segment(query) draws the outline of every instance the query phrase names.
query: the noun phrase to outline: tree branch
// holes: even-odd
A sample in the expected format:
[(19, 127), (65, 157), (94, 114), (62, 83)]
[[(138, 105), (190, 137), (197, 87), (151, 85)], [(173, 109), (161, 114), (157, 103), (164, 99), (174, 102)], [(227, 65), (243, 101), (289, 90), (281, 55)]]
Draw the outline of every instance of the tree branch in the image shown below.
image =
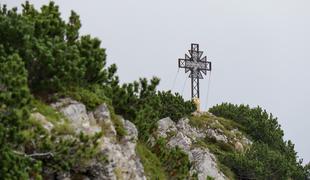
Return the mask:
[(52, 152), (41, 153), (25, 154), (24, 152), (14, 151), (13, 151), (15, 154), (25, 156), (33, 160), (38, 159), (47, 159), (55, 156), (54, 155)]

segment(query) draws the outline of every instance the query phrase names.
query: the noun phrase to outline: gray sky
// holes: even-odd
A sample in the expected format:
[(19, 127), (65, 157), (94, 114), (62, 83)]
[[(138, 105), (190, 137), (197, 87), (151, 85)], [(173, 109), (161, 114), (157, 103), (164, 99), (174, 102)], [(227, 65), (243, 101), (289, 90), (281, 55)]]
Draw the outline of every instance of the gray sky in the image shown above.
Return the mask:
[[(249, 104), (253, 106), (260, 105), (279, 118), (279, 122), (284, 130), (286, 139), (291, 139), (294, 143), (299, 156), (303, 158), (306, 162), (310, 161), (310, 123), (309, 119), (310, 95), (309, 72), (310, 62), (310, 1), (306, 0), (188, 0), (158, 0), (154, 1), (146, 0), (64, 0), (66, 1), (56, 0), (62, 12), (63, 17), (67, 18), (72, 8), (81, 16), (82, 26), (82, 34), (90, 34), (101, 39), (108, 55), (108, 62), (117, 64), (120, 77), (123, 83), (143, 77), (158, 76), (161, 80), (160, 89), (170, 90), (177, 71), (177, 59), (184, 56), (192, 42), (199, 43), (201, 48), (212, 62), (213, 68), (209, 96), (208, 107), (222, 102), (241, 103)], [(190, 79), (187, 80), (184, 93), (182, 89), (188, 74), (185, 75), (184, 70), (180, 70), (173, 90), (183, 94), (186, 99), (190, 99)], [(208, 83), (208, 76), (201, 84), (201, 100), (205, 109)], [(10, 7), (19, 5), (23, 0), (0, 0)], [(47, 0), (30, 1), (38, 7), (42, 4), (48, 2)]]

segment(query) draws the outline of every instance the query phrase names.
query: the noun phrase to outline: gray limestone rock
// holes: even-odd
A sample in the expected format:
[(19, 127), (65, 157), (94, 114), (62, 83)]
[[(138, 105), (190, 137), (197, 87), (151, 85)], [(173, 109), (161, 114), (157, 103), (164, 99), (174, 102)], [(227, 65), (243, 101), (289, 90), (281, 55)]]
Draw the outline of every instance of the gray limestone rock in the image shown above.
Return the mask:
[(68, 98), (64, 98), (66, 99), (61, 99), (57, 102), (50, 105), (55, 108), (65, 115), (65, 116), (69, 121), (76, 132), (78, 133), (90, 127), (90, 123), (88, 115), (86, 109), (85, 105), (83, 104)]
[(228, 138), (226, 136), (216, 129), (217, 130), (213, 129), (207, 129), (206, 132), (206, 134), (208, 137), (216, 139), (216, 141), (221, 141), (225, 143), (228, 143)]
[(118, 141), (114, 124), (113, 124), (109, 110), (106, 104), (102, 104), (96, 108), (94, 112), (87, 112), (85, 105), (76, 101), (66, 98), (67, 99), (62, 99), (58, 102), (52, 104), (53, 107), (64, 114), (68, 119), (70, 124), (75, 128), (76, 132), (82, 132), (88, 134), (92, 134), (99, 132), (103, 129), (105, 136), (100, 139), (100, 154), (106, 158), (108, 162), (103, 162), (96, 159), (91, 160), (86, 167), (87, 172), (94, 180), (105, 179), (114, 180), (118, 179), (129, 180), (133, 179), (138, 180), (146, 180), (144, 173), (144, 169), (136, 152), (136, 146), (138, 138), (138, 131), (133, 123), (124, 119), (120, 119), (127, 133), (127, 134)]
[(54, 125), (50, 122), (46, 120), (45, 116), (44, 116), (40, 113), (36, 112), (31, 114), (31, 118), (32, 118), (39, 122), (43, 127), (45, 129), (49, 132), (51, 132), (51, 131), (54, 127)]
[(208, 149), (196, 148), (195, 148), (190, 151), (191, 155), (192, 156), (189, 156), (193, 164), (193, 168), (198, 175), (198, 179), (200, 180), (204, 180), (207, 179), (208, 176), (215, 178), (217, 180), (223, 180), (227, 179), (223, 173), (218, 169), (215, 156), (211, 153), (210, 153)]
[[(208, 176), (213, 177), (217, 180), (223, 180), (227, 179), (223, 173), (219, 169), (217, 165), (215, 156), (206, 148), (194, 146), (195, 141), (205, 138), (209, 133), (203, 131), (205, 130), (191, 127), (187, 118), (179, 120), (177, 124), (173, 122), (170, 118), (165, 118), (158, 121), (158, 126), (154, 139), (161, 137), (167, 138), (168, 142), (167, 146), (172, 148), (177, 146), (180, 148), (188, 155), (190, 160), (193, 165), (191, 170), (191, 174), (197, 173), (199, 180), (205, 180)], [(227, 138), (223, 135), (218, 132), (212, 131), (212, 136), (227, 143)]]
[(176, 125), (177, 124), (168, 117), (162, 119), (157, 122), (157, 131), (156, 135), (159, 137), (167, 138), (168, 135), (172, 133), (175, 133), (177, 130)]

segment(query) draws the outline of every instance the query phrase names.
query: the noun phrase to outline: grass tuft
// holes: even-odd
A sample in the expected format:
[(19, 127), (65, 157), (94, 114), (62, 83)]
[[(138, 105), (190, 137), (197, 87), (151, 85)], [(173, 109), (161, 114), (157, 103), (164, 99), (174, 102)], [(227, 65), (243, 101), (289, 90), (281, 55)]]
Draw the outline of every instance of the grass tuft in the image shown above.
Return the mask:
[(165, 173), (163, 166), (157, 156), (148, 149), (146, 145), (140, 142), (138, 142), (136, 148), (137, 153), (139, 156), (144, 167), (144, 169), (147, 179), (152, 180), (163, 180), (168, 179)]

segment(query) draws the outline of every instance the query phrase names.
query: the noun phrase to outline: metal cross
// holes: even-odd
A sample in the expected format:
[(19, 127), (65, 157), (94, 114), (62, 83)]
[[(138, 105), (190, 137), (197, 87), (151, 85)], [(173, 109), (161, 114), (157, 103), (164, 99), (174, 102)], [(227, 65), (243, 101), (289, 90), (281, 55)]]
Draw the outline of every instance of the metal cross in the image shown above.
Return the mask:
[(207, 71), (211, 71), (211, 62), (207, 61), (207, 57), (205, 55), (202, 59), (201, 57), (203, 53), (203, 51), (199, 51), (199, 44), (193, 44), (192, 42), (191, 46), (191, 50), (189, 50), (190, 57), (186, 53), (185, 55), (185, 59), (178, 59), (178, 64), (179, 68), (185, 68), (185, 73), (190, 72), (189, 78), (191, 78), (191, 89), (192, 99), (197, 98), (199, 99), (199, 79), (203, 79), (203, 76), (201, 72), (203, 72), (206, 76), (207, 72)]

